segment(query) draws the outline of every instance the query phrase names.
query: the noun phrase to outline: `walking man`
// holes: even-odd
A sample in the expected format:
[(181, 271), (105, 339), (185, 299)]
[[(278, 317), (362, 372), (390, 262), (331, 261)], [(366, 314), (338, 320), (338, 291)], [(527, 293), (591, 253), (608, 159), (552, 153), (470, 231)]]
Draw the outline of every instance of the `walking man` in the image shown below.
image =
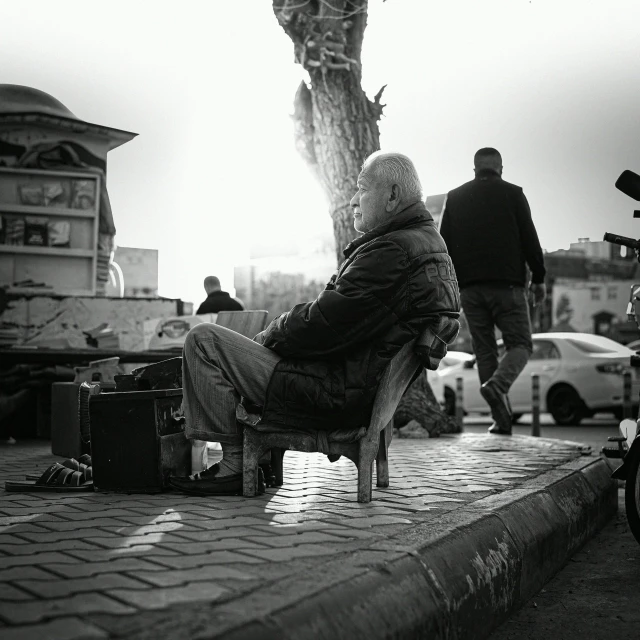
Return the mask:
[[(355, 229), (362, 234), (344, 249), (345, 260), (316, 300), (299, 304), (273, 320), (253, 341), (223, 327), (207, 323), (198, 325), (188, 333), (183, 352), (183, 390), (186, 436), (191, 439), (217, 441), (222, 444), (223, 460), (202, 472), (171, 480), (171, 485), (186, 492), (207, 495), (236, 494), (242, 492), (243, 426), (236, 421), (236, 409), (241, 397), (260, 408), (263, 422), (291, 429), (302, 427), (320, 430), (355, 429), (368, 425), (377, 388), (385, 367), (402, 346), (430, 327), (448, 336), (441, 327), (448, 322), (457, 326), (459, 311), (459, 292), (450, 258), (432, 218), (422, 202), (422, 188), (412, 160), (401, 154), (375, 153), (367, 159), (358, 178), (357, 191), (351, 201)], [(443, 357), (445, 349), (434, 359)]]
[(196, 315), (200, 314), (217, 313), (220, 311), (240, 311), (244, 310), (244, 305), (236, 298), (232, 298), (228, 292), (221, 290), (220, 280), (215, 276), (207, 276), (204, 281), (204, 287), (207, 297), (200, 305), (196, 312)]
[[(531, 272), (530, 292), (534, 304), (540, 304), (546, 296), (544, 258), (527, 200), (521, 187), (502, 180), (502, 157), (495, 148), (482, 148), (474, 156), (475, 178), (448, 193), (440, 230), (454, 264), (460, 288), (462, 308), (467, 318), (477, 362), (482, 395), (489, 405), (494, 422), (489, 433), (511, 435), (511, 410), (507, 395), (511, 386), (525, 366), (532, 352), (531, 328), (527, 296), (527, 264)], [(495, 326), (501, 331), (506, 353), (499, 362)]]

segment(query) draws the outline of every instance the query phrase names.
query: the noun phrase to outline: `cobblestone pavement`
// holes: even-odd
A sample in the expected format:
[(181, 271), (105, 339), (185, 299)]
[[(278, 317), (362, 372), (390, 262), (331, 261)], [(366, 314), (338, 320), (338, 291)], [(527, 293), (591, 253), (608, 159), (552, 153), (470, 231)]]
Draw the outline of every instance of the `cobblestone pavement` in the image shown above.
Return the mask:
[[(148, 637), (175, 637), (147, 631), (173, 612), (207, 602), (211, 606), (253, 594), (256, 615), (260, 614), (261, 601), (282, 578), (306, 571), (347, 554), (375, 549), (375, 544), (469, 502), (512, 487), (581, 454), (579, 448), (562, 441), (516, 436), (509, 438), (465, 434), (429, 440), (397, 440), (390, 449), (390, 488), (374, 490), (374, 500), (367, 505), (356, 503), (356, 469), (345, 458), (331, 464), (324, 455), (289, 452), (285, 457), (285, 485), (256, 498), (229, 497), (207, 498), (180, 494), (20, 493), (0, 491), (0, 636), (5, 640), (102, 638), (135, 635), (145, 626)], [(44, 470), (55, 458), (49, 454), (49, 444), (43, 442), (0, 447), (0, 481), (23, 478), (24, 474)], [(301, 592), (287, 597), (305, 597)]]

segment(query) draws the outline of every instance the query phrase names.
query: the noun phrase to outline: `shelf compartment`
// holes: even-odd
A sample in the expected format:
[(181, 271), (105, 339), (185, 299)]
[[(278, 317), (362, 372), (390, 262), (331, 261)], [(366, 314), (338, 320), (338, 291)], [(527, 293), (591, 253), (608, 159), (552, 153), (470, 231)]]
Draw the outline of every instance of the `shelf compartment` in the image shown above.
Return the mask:
[(28, 205), (5, 203), (0, 203), (0, 214), (17, 215), (55, 216), (88, 218), (95, 219), (96, 215), (95, 210), (91, 209), (77, 209), (58, 207), (51, 207)]
[(5, 245), (0, 245), (0, 253), (17, 254), (29, 254), (55, 256), (89, 258), (93, 258), (95, 251), (88, 249), (82, 249), (62, 248), (46, 246)]

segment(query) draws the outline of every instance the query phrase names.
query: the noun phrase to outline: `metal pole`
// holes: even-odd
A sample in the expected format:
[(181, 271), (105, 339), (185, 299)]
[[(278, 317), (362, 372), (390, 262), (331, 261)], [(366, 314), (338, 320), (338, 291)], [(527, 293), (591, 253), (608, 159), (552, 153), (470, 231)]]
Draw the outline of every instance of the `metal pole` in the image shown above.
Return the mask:
[(540, 390), (539, 375), (536, 373), (532, 373), (531, 377), (532, 381), (532, 431), (531, 436), (540, 437)]
[(623, 418), (626, 419), (626, 418), (633, 419), (632, 389), (632, 375), (630, 371), (625, 371), (623, 375)]
[(456, 421), (461, 431), (463, 427), (464, 409), (464, 390), (463, 379), (460, 375), (456, 379), (456, 392), (455, 409)]

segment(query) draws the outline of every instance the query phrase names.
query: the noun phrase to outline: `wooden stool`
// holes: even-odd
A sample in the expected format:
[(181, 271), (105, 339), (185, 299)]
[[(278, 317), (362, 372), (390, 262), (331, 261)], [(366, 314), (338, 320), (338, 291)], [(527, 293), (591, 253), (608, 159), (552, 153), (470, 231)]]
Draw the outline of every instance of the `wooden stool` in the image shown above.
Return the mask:
[(376, 460), (377, 487), (389, 487), (388, 448), (392, 439), (393, 425), (393, 416), (402, 396), (421, 364), (413, 349), (415, 342), (410, 342), (401, 349), (386, 367), (378, 388), (369, 425), (364, 436), (355, 442), (339, 442), (340, 432), (329, 432), (321, 450), (318, 445), (319, 439), (312, 430), (306, 432), (258, 423), (255, 427), (245, 426), (243, 448), (243, 495), (249, 497), (255, 496), (257, 491), (257, 474), (258, 462), (263, 454), (271, 450), (272, 465), (276, 478), (276, 485), (281, 486), (283, 482), (283, 457), (286, 450), (309, 452), (321, 452), (330, 455), (344, 455), (356, 464), (358, 471), (358, 502), (366, 503), (371, 501), (373, 460)]

